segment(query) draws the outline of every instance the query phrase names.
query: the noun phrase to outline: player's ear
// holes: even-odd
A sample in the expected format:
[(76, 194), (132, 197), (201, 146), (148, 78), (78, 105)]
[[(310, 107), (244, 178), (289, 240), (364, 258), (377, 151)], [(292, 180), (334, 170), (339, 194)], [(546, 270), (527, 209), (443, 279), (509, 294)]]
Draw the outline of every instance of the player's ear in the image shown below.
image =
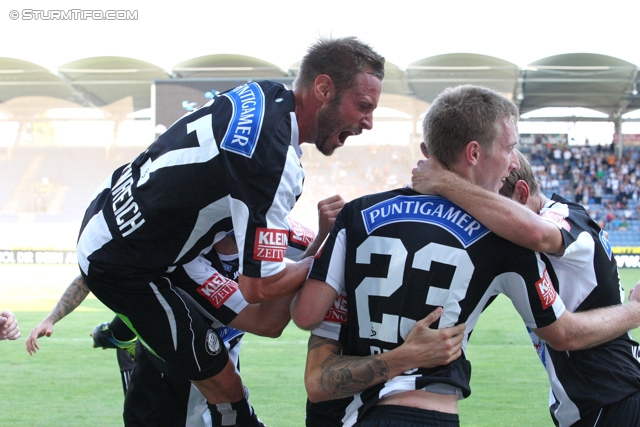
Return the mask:
[(514, 194), (516, 195), (516, 200), (525, 206), (530, 196), (530, 189), (527, 183), (523, 180), (517, 180), (514, 190)]
[(425, 141), (420, 143), (420, 148), (422, 153), (424, 157), (428, 159), (430, 156), (427, 149)]
[(323, 103), (330, 101), (335, 95), (335, 87), (331, 78), (331, 77), (325, 74), (322, 74), (316, 77), (314, 87), (316, 96), (319, 101)]
[(475, 165), (477, 164), (480, 158), (482, 149), (481, 145), (476, 141), (470, 141), (466, 146), (464, 151), (466, 160), (468, 164)]

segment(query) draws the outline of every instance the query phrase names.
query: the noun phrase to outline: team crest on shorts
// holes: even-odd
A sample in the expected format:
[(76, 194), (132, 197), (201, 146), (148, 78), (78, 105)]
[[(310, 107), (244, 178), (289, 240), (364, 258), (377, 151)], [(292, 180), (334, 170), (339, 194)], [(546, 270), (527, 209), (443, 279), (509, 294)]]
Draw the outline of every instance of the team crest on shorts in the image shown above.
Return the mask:
[(221, 344), (217, 334), (212, 328), (207, 331), (205, 346), (206, 351), (211, 355), (215, 356), (221, 353)]

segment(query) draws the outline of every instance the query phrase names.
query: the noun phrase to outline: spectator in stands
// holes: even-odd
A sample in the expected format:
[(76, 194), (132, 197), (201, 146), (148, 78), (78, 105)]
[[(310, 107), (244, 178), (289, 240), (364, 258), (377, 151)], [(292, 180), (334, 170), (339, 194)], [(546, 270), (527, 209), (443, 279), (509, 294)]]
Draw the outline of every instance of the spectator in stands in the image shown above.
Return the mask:
[(574, 191), (574, 202), (577, 203), (582, 203), (584, 191), (584, 182), (580, 181)]
[(594, 203), (599, 204), (597, 205), (601, 204), (604, 196), (604, 189), (602, 183), (598, 180), (597, 180), (594, 185), (593, 195), (594, 201)]
[(562, 156), (563, 156), (561, 147), (557, 146), (553, 149), (553, 160), (554, 162), (559, 164), (562, 163)]

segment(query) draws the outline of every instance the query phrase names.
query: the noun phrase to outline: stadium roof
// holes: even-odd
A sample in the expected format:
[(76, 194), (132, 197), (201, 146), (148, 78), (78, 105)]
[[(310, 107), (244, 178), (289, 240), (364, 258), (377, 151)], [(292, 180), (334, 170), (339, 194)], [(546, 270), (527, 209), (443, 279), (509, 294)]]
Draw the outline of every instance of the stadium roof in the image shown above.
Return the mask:
[[(523, 114), (549, 107), (579, 107), (593, 109), (607, 116), (599, 119), (591, 117), (564, 117), (569, 121), (591, 120), (617, 121), (626, 113), (640, 108), (638, 66), (617, 58), (600, 54), (570, 53), (543, 58), (523, 67), (495, 57), (466, 53), (451, 53), (424, 58), (409, 64), (406, 70), (388, 62), (381, 105), (415, 114), (417, 109), (422, 112), (444, 87), (462, 84), (477, 84), (494, 88), (514, 100)], [(13, 58), (0, 58), (0, 105), (15, 98), (36, 96), (62, 99), (84, 107), (105, 107), (124, 98), (131, 98), (134, 112), (151, 107), (151, 86), (154, 80), (161, 79), (240, 77), (254, 79), (295, 76), (299, 64), (294, 64), (287, 70), (283, 70), (269, 62), (255, 57), (229, 54), (217, 54), (194, 58), (175, 65), (169, 74), (160, 67), (137, 59), (112, 56), (87, 58), (67, 63), (51, 71), (37, 64)], [(536, 120), (563, 120), (557, 117), (537, 117)]]

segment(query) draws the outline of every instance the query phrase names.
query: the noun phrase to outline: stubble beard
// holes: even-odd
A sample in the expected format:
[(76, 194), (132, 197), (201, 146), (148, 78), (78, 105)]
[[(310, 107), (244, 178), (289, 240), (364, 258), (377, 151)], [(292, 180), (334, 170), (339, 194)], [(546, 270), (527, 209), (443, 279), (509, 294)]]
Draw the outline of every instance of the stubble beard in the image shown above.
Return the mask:
[(320, 112), (317, 120), (318, 122), (318, 136), (315, 144), (317, 149), (325, 156), (330, 156), (335, 152), (336, 147), (332, 145), (330, 141), (332, 136), (341, 128), (335, 124), (342, 125), (339, 111), (341, 104), (341, 97), (336, 97), (328, 106), (326, 110)]

